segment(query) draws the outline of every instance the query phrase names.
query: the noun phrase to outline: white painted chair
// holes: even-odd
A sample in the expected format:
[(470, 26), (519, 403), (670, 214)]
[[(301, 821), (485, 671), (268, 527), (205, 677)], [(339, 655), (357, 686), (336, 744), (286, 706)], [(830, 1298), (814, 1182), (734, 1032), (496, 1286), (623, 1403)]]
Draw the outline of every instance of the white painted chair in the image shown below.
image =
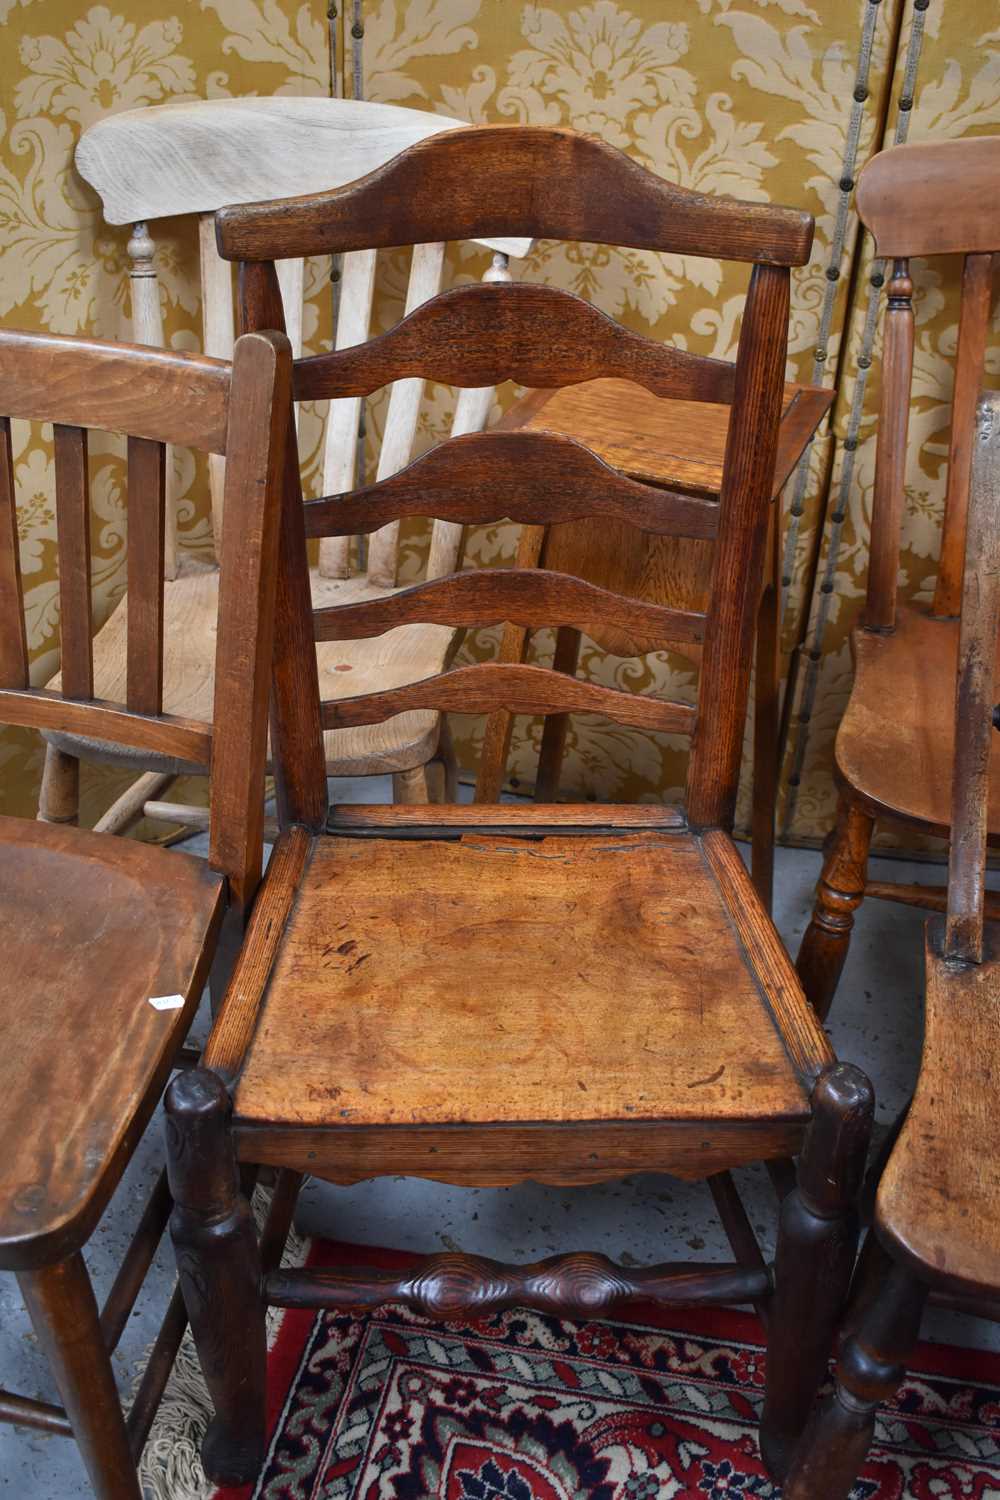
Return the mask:
[[(99, 193), (108, 223), (134, 225), (129, 244), (134, 339), (163, 346), (163, 324), (149, 223), (163, 216), (199, 214), (204, 351), (227, 359), (231, 355), (234, 332), (232, 268), (216, 254), (214, 212), (225, 205), (316, 193), (356, 180), (420, 139), (466, 123), (419, 111), (358, 101), (278, 97), (197, 101), (123, 112), (100, 122), (82, 134), (75, 156), (79, 172)], [(194, 718), (210, 709), (218, 576), (216, 567), (177, 550), (175, 496), (170, 494), (168, 460), (168, 523), (165, 553), (164, 708)], [(192, 771), (192, 766), (69, 736), (50, 735), (38, 817), (51, 822), (77, 821), (80, 759), (94, 759), (134, 767), (139, 778), (95, 826), (104, 831), (123, 832), (144, 813), (198, 826), (207, 820), (203, 810), (157, 801), (174, 777)], [(325, 735), (330, 775), (392, 774), (397, 801), (443, 799), (450, 758), (443, 716), (427, 712), (408, 714), (372, 729), (338, 730)], [(318, 651), (321, 685), (326, 698), (387, 688), (441, 671), (453, 641), (453, 631), (433, 626), (409, 626), (375, 640), (320, 644)], [(352, 575), (348, 541), (325, 542), (312, 581), (316, 607), (394, 588), (398, 537), (392, 527), (369, 539), (366, 573)], [(372, 309), (376, 252), (359, 250), (344, 258), (336, 346), (345, 347), (367, 339)], [(339, 493), (355, 486), (360, 400), (331, 402), (325, 434), (323, 493)], [(411, 458), (424, 382), (406, 379), (392, 387), (377, 472), (384, 479)], [(94, 640), (95, 696), (118, 699), (125, 678), (126, 597)], [(416, 246), (412, 259), (406, 307), (409, 311), (441, 289), (445, 245)], [(303, 261), (279, 262), (287, 326), (295, 355), (301, 353)], [(484, 427), (494, 393), (487, 389), (459, 392), (452, 431), (455, 435)], [(427, 576), (451, 572), (458, 564), (460, 528), (435, 523)], [(526, 254), (530, 241), (482, 241), (495, 255), (485, 279), (509, 279), (507, 256)], [(222, 460), (214, 460), (211, 473), (213, 535), (222, 534)]]

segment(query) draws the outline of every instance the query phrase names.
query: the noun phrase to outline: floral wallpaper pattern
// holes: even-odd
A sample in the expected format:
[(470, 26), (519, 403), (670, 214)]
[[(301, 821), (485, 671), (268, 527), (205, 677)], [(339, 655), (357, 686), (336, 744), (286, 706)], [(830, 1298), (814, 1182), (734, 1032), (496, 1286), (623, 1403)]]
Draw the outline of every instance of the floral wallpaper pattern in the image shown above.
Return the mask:
[[(867, 157), (896, 138), (967, 134), (1000, 128), (1000, 35), (988, 0), (553, 0), (168, 0), (0, 0), (5, 39), (0, 160), (0, 320), (4, 325), (124, 335), (128, 329), (127, 231), (105, 226), (96, 197), (73, 171), (72, 153), (80, 131), (110, 111), (198, 96), (330, 92), (332, 32), (336, 87), (348, 94), (481, 120), (566, 124), (594, 132), (665, 175), (696, 189), (805, 206), (817, 217), (816, 250), (794, 283), (789, 378), (836, 386), (834, 414), (785, 494), (785, 649), (793, 673), (781, 815), (785, 837), (817, 839), (833, 818), (832, 741), (850, 684), (849, 630), (863, 595), (878, 380), (879, 285), (853, 211), (853, 181)], [(733, 354), (746, 276), (713, 260), (544, 243), (513, 270), (573, 289), (627, 323), (706, 354)], [(918, 338), (903, 584), (907, 596), (926, 597), (933, 585), (957, 314), (955, 265), (918, 268)], [(37, 680), (45, 680), (59, 660), (51, 453), (44, 430), (17, 424), (16, 457), (29, 632)], [(668, 736), (656, 741), (592, 718), (575, 720), (563, 785), (575, 795), (650, 799), (673, 795), (683, 781), (683, 742)], [(154, 226), (167, 338), (175, 348), (200, 347), (196, 233), (193, 222), (169, 219)], [(120, 458), (111, 443), (97, 450), (94, 466), (94, 588), (103, 618), (123, 589), (124, 534)], [(600, 680), (676, 694), (694, 690), (690, 664), (663, 655), (623, 662), (589, 646), (585, 668)], [(0, 800), (6, 811), (33, 811), (41, 759), (33, 736), (8, 730), (0, 738)], [(206, 473), (178, 451), (181, 542), (203, 550), (210, 545)], [(306, 341), (318, 348), (330, 329), (328, 267), (310, 266)], [(403, 256), (386, 256), (376, 318), (383, 325), (397, 316), (406, 278)], [(491, 563), (513, 555), (514, 529), (496, 526), (470, 538), (470, 557)], [(540, 725), (519, 722), (511, 772), (530, 785)], [(431, 387), (420, 426), (424, 446), (446, 427), (453, 394)], [(323, 414), (309, 412), (302, 431), (307, 480), (315, 484)], [(108, 775), (87, 773), (84, 816), (94, 817), (110, 797)], [(479, 275), (486, 262), (469, 247), (456, 247), (452, 272), (463, 279)], [(456, 722), (462, 755), (471, 768), (479, 724)], [(417, 569), (423, 538), (415, 531), (404, 543), (404, 575)], [(488, 654), (497, 634), (484, 631), (465, 644), (471, 655)], [(369, 409), (369, 443), (376, 446), (384, 404)]]

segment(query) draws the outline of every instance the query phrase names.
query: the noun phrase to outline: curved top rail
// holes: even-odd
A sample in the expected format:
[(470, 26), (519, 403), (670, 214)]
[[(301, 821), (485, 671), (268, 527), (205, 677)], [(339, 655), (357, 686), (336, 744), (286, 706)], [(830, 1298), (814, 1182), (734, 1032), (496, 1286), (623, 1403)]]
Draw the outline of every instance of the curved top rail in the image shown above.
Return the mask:
[[(230, 204), (319, 193), (338, 188), (368, 174), (423, 138), (465, 127), (465, 122), (425, 111), (364, 101), (309, 97), (279, 97), (196, 100), (129, 110), (100, 120), (82, 134), (75, 153), (76, 168), (101, 197), (105, 219), (112, 224), (133, 223), (177, 214), (213, 212)], [(530, 240), (500, 237), (481, 241), (489, 248), (518, 258), (528, 253)]]
[(985, 253), (1000, 250), (1000, 136), (983, 136), (900, 145), (878, 153), (863, 167), (856, 186), (859, 217), (874, 237), (878, 256), (890, 258), (956, 253)]
[(231, 365), (223, 360), (128, 343), (0, 329), (0, 415), (91, 428), (220, 453), (226, 450)]
[(703, 195), (666, 181), (609, 145), (573, 131), (529, 126), (483, 126), (448, 132), (416, 144), (356, 184), (316, 196), (223, 209), (217, 220), (218, 245), (223, 258), (251, 261), (426, 242), (505, 235), (585, 241), (782, 266), (805, 264), (812, 244), (813, 218), (803, 211)]

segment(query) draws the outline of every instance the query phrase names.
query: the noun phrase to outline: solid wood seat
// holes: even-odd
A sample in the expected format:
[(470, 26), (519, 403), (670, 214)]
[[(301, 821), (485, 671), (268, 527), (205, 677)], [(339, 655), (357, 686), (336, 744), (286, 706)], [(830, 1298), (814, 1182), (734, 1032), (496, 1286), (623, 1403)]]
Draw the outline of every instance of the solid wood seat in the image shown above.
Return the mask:
[[(212, 718), (219, 576), (217, 567), (188, 563), (164, 592), (164, 627), (165, 641), (163, 699), (166, 712), (198, 719)], [(442, 672), (454, 632), (442, 627), (418, 624), (404, 626), (377, 639), (318, 643), (318, 667), (324, 698), (332, 699), (399, 686)], [(323, 736), (329, 776), (402, 771), (429, 761), (437, 748), (440, 716), (432, 711), (414, 711), (375, 727), (330, 730)], [(126, 695), (127, 596), (94, 639), (95, 695), (117, 702)], [(68, 754), (160, 773), (183, 774), (200, 768), (174, 758), (66, 733), (49, 732), (45, 739)], [(325, 579), (315, 568), (310, 574), (313, 602), (317, 608), (382, 597), (401, 590), (377, 588), (360, 575), (345, 580)], [(62, 674), (57, 674), (47, 686), (60, 691)]]
[[(946, 835), (950, 825), (954, 739), (954, 719), (941, 709), (952, 698), (958, 660), (959, 622), (913, 608), (899, 608), (894, 633), (881, 636), (861, 628), (854, 632), (855, 682), (849, 704), (838, 731), (835, 753), (838, 771), (875, 815), (901, 817), (932, 832)], [(988, 810), (990, 834), (1000, 835), (1000, 738), (992, 743)]]
[[(509, 1127), (529, 1127), (541, 1176), (567, 1181), (582, 1170), (591, 1181), (607, 1150), (609, 1175), (649, 1167), (698, 1177), (718, 1163), (788, 1153), (810, 1115), (809, 1095), (771, 1014), (797, 986), (790, 960), (776, 973), (740, 942), (739, 929), (761, 919), (759, 904), (734, 847), (724, 835), (670, 830), (608, 837), (466, 835), (457, 841), (323, 838), (313, 845), (277, 956), (261, 1017), (235, 1096), (235, 1123), (270, 1122), (269, 1149), (281, 1124), (293, 1132), (333, 1128), (337, 1138), (324, 1141), (316, 1168), (339, 1179), (415, 1170), (435, 1176), (435, 1160), (513, 1178), (525, 1172), (523, 1135)], [(602, 1132), (600, 1143), (565, 1128), (590, 1123)], [(623, 911), (629, 912), (629, 949), (619, 943)], [(608, 1142), (610, 1120), (632, 1141)], [(654, 1155), (648, 1133), (632, 1128), (656, 1120)], [(627, 971), (628, 1006), (621, 1005), (623, 971)], [(572, 958), (568, 961), (564, 934), (572, 929)], [(712, 1118), (711, 1142), (704, 1141), (704, 1119)], [(481, 1126), (497, 1127), (484, 1143)]]
[[(0, 1057), (0, 1132), (5, 1140), (0, 1167), (0, 1267), (19, 1270), (60, 1259), (81, 1248), (91, 1233), (118, 1178), (112, 1169), (127, 1158), (145, 1125), (204, 988), (216, 925), (224, 909), (225, 881), (201, 859), (141, 844), (25, 820), (0, 817), (0, 863), (3, 869), (4, 979), (0, 1007), (5, 1044)], [(177, 1009), (156, 1009), (149, 997), (183, 996)]]

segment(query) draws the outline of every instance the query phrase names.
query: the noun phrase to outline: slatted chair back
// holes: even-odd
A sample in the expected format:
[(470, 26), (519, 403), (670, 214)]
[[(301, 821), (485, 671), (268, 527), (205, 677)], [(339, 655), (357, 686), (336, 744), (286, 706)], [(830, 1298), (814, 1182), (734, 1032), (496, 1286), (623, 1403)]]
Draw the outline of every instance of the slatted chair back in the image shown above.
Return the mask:
[[(260, 877), (266, 714), (273, 629), (278, 512), (290, 394), (291, 354), (284, 335), (263, 333), (239, 339), (232, 363), (132, 345), (0, 330), (0, 722), (110, 741), (211, 767), (210, 863), (229, 878), (233, 901), (246, 906)], [(166, 444), (176, 444), (229, 457), (226, 478), (227, 521), (223, 538), (213, 724), (162, 712)], [(15, 480), (11, 439), (11, 418), (54, 423), (62, 667), (59, 691), (31, 686), (19, 557)], [(127, 676), (125, 704), (94, 698), (88, 437), (90, 428), (127, 436)]]
[[(299, 400), (364, 396), (393, 381), (421, 377), (473, 389), (509, 379), (533, 387), (561, 386), (599, 377), (629, 379), (661, 396), (732, 405), (720, 501), (701, 500), (631, 481), (572, 439), (547, 433), (490, 432), (452, 437), (397, 475), (362, 489), (301, 505), (286, 494), (275, 689), (275, 753), (284, 778), (285, 815), (318, 828), (326, 815), (319, 728), (369, 724), (415, 708), (482, 713), (499, 708), (530, 714), (591, 710), (633, 727), (694, 735), (687, 788), (687, 811), (693, 826), (729, 826), (734, 812), (753, 635), (784, 380), (791, 265), (805, 263), (814, 228), (808, 213), (730, 200), (713, 201), (668, 183), (601, 142), (566, 131), (527, 127), (482, 127), (423, 142), (356, 185), (294, 204), (229, 209), (217, 219), (221, 253), (240, 261), (244, 326), (267, 326), (278, 304), (274, 256), (500, 235), (587, 241), (750, 262), (753, 267), (735, 364), (696, 355), (627, 330), (579, 298), (542, 285), (466, 285), (432, 298), (386, 333), (359, 346), (296, 362), (294, 389)], [(540, 525), (610, 515), (661, 534), (708, 538), (714, 542), (711, 599), (706, 613), (681, 611), (626, 598), (547, 570), (500, 569), (445, 575), (389, 597), (317, 611), (309, 620), (305, 538), (352, 534), (360, 525), (383, 527), (417, 514), (458, 526), (507, 519)], [(472, 627), (506, 621), (535, 626), (617, 626), (644, 640), (704, 642), (698, 708), (586, 683), (534, 666), (491, 663), (463, 668), (399, 688), (319, 705), (310, 640), (378, 636), (406, 620)]]
[(993, 270), (1000, 245), (1000, 136), (899, 145), (876, 155), (859, 174), (857, 194), (859, 217), (874, 237), (877, 254), (893, 264), (888, 283), (865, 626), (874, 631), (892, 631), (895, 622), (914, 346), (911, 258), (959, 254), (964, 256), (944, 514), (939, 565), (932, 611), (938, 617), (955, 617), (960, 613), (974, 413), (982, 379), (992, 303)]
[(1000, 626), (1000, 393), (983, 393), (969, 437), (971, 480), (967, 517), (955, 714), (955, 753), (953, 774), (951, 835), (944, 958), (967, 963), (983, 962), (990, 742), (997, 725), (996, 643)]
[[(234, 329), (232, 268), (217, 255), (214, 212), (225, 205), (291, 197), (340, 186), (358, 179), (417, 141), (462, 126), (463, 122), (426, 111), (360, 100), (280, 96), (186, 101), (125, 111), (102, 119), (82, 133), (75, 155), (77, 169), (99, 194), (107, 223), (134, 225), (128, 245), (135, 341), (163, 347), (164, 333), (150, 224), (166, 216), (198, 214), (204, 353), (231, 360)], [(338, 348), (369, 336), (375, 253), (349, 255), (342, 270)], [(357, 436), (359, 403), (346, 401), (331, 413), (325, 441), (325, 489), (348, 488), (354, 481), (352, 441)], [(389, 413), (379, 474), (395, 453), (398, 467), (408, 460), (420, 394), (414, 384), (400, 394)], [(295, 357), (301, 353), (305, 272), (303, 257), (287, 257), (277, 263), (287, 331)], [(441, 248), (429, 244), (414, 251), (407, 308), (440, 290)], [(210, 457), (213, 535), (221, 537), (225, 461), (217, 455)], [(347, 544), (331, 543), (321, 550), (321, 571), (330, 577), (347, 576)], [(166, 568), (169, 579), (177, 575), (175, 506), (168, 493)], [(385, 578), (391, 567), (391, 537), (383, 537), (374, 549), (375, 575)], [(497, 240), (487, 246), (502, 256), (525, 254), (528, 245)], [(481, 400), (466, 417), (473, 422), (485, 408)]]

